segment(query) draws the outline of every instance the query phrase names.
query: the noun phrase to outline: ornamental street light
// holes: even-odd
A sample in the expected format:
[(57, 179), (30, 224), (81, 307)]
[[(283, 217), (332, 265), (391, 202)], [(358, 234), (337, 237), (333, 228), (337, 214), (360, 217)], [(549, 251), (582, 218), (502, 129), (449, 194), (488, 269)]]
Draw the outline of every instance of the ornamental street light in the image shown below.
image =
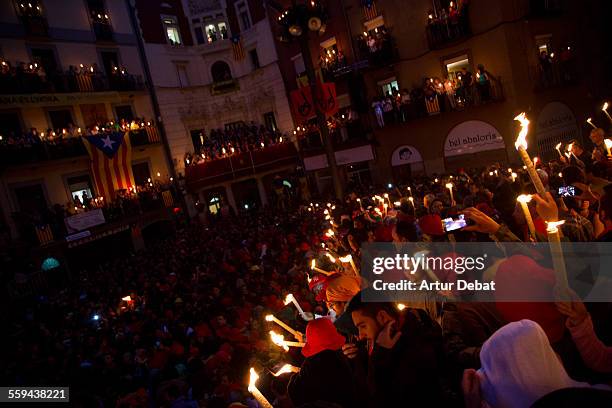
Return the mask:
[[(318, 101), (319, 94), (316, 89), (316, 76), (309, 44), (309, 37), (311, 32), (323, 33), (326, 28), (326, 13), (320, 1), (308, 0), (301, 4), (297, 4), (297, 0), (293, 0), (291, 6), (285, 10), (276, 9), (280, 14), (277, 20), (282, 32), (279, 38), (281, 42), (288, 42), (295, 40), (299, 43), (310, 88), (314, 106), (319, 106)], [(343, 199), (343, 187), (339, 176), (333, 147), (328, 128), (325, 114), (319, 109), (315, 109), (317, 125), (323, 141), (330, 170), (336, 198)]]

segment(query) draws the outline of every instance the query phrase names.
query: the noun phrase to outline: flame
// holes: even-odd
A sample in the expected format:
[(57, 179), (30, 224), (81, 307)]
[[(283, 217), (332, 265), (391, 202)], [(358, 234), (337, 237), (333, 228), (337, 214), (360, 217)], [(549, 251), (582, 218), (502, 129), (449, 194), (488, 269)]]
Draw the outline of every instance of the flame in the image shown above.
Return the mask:
[(517, 197), (517, 201), (521, 203), (529, 203), (532, 199), (532, 195), (522, 194)]
[(409, 199), (409, 202), (410, 200), (412, 204), (414, 200), (414, 198), (412, 196), (407, 198)]
[(293, 298), (294, 298), (292, 294), (290, 292), (286, 297), (284, 301), (284, 305), (288, 305), (291, 301), (292, 303)]
[(559, 230), (558, 229), (557, 227), (565, 223), (565, 222), (563, 219), (562, 221), (552, 222), (547, 222), (547, 232), (554, 233), (555, 233)]
[(529, 130), (529, 125), (530, 121), (526, 117), (524, 111), (513, 119), (520, 122), (521, 129), (515, 143), (515, 147), (517, 150), (521, 147), (527, 149), (528, 146), (526, 138), (527, 134)]
[(385, 193), (384, 196), (384, 198), (389, 198), (389, 197), (388, 193)]
[(274, 316), (270, 314), (265, 316), (265, 320), (269, 322), (274, 320)]
[(604, 143), (606, 148), (608, 149), (612, 149), (612, 140), (608, 139), (604, 139)]
[(592, 119), (590, 116), (586, 121), (587, 123), (592, 124)]
[(377, 214), (382, 215), (382, 211), (377, 207), (374, 209)]
[(518, 174), (514, 172), (513, 173), (512, 171), (511, 176), (513, 180), (514, 182), (518, 176)]
[(562, 144), (562, 142), (561, 142), (556, 145), (556, 149), (559, 150), (561, 148)]
[(124, 297), (120, 300), (128, 302), (132, 301), (131, 296), (130, 297), (129, 295)]
[(335, 234), (333, 230), (331, 229), (330, 228), (327, 232), (328, 235), (329, 233), (329, 236), (334, 236)]
[(312, 278), (311, 277), (307, 275), (307, 280), (308, 284), (310, 284), (312, 280)]
[(606, 111), (609, 105), (608, 106), (608, 102), (605, 102), (603, 105), (602, 110), (605, 111)]
[(446, 183), (445, 187), (448, 189), (451, 189), (455, 186), (451, 183)]
[(335, 263), (336, 261), (336, 259), (328, 252), (325, 253), (325, 254), (332, 263)]
[(284, 337), (283, 335), (278, 334), (272, 330), (269, 332), (271, 339), (271, 341), (275, 344), (281, 347), (286, 351), (290, 350), (289, 349), (285, 342)]
[(339, 260), (343, 263), (347, 263), (351, 261), (352, 260), (352, 256), (353, 255), (349, 254), (343, 257), (339, 257)]
[(397, 309), (400, 311), (404, 310), (407, 306), (405, 304), (399, 303), (397, 304), (396, 305)]
[(292, 370), (293, 366), (289, 364), (286, 364), (282, 366), (280, 370), (273, 374), (276, 378), (277, 377), (283, 374), (292, 372)]
[(567, 150), (569, 152), (571, 152), (573, 147), (574, 143), (570, 143), (567, 147), (566, 151)]
[(312, 259), (311, 264), (311, 270), (314, 270), (316, 267), (316, 260), (314, 259)]
[(256, 383), (259, 377), (259, 376), (255, 371), (253, 367), (251, 367), (250, 370), (250, 378), (249, 380), (248, 391), (252, 393), (255, 389), (256, 391)]
[(401, 202), (400, 201), (396, 201), (395, 200), (394, 205), (398, 207), (401, 206)]

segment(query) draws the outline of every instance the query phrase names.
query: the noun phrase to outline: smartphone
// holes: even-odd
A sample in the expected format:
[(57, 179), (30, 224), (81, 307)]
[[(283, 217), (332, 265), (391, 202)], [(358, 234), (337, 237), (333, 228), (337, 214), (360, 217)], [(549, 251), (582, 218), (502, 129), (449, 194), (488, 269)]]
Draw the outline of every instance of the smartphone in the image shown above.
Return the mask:
[(576, 196), (576, 188), (573, 186), (560, 186), (558, 189), (558, 195), (561, 197), (572, 197)]
[(457, 230), (462, 228), (466, 226), (467, 224), (464, 214), (458, 214), (455, 218), (451, 217), (443, 219), (443, 223), (445, 232), (449, 232)]

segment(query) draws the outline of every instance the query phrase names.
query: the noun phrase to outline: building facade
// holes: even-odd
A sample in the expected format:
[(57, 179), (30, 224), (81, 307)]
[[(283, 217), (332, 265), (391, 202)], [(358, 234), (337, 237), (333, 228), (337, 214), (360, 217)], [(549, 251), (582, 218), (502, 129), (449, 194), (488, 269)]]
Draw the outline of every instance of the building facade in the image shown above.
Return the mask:
[(171, 176), (161, 140), (137, 45), (137, 37), (130, 21), (127, 3), (122, 0), (72, 0), (59, 2), (36, 0), (26, 1), (0, 1), (0, 56), (2, 67), (0, 98), (0, 151), (2, 155), (0, 197), (3, 219), (3, 231), (16, 239), (23, 232), (21, 219), (39, 223), (52, 206), (58, 205), (71, 210), (77, 200), (102, 196), (91, 169), (91, 161), (81, 137), (92, 132), (108, 131), (103, 126), (116, 126), (121, 133), (129, 126), (140, 129), (129, 133), (131, 145), (131, 167), (136, 185), (143, 185), (152, 181), (167, 181)]
[[(525, 0), (503, 1), (468, 1), (424, 0), (410, 2), (410, 7), (403, 7), (403, 3), (390, 0), (343, 0), (355, 48), (368, 55), (383, 58), (384, 46), (392, 48), (385, 63), (361, 70), (370, 104), (370, 117), (379, 144), (375, 159), (369, 163), (377, 169), (377, 182), (383, 184), (421, 173), (431, 174), (478, 166), (493, 162), (515, 164), (519, 162), (514, 145), (517, 132), (514, 116), (524, 110), (532, 121), (529, 137), (531, 155), (551, 159), (557, 154), (554, 147), (558, 142), (576, 139), (587, 142), (590, 128), (585, 120), (592, 115), (600, 125), (608, 125), (600, 109), (610, 83), (600, 68), (606, 58), (605, 43), (593, 33), (591, 25), (601, 24), (602, 3), (597, 1), (586, 2)], [(383, 110), (377, 122), (377, 103), (385, 104), (388, 99), (398, 101), (399, 108), (388, 113)], [(602, 60), (589, 59), (585, 56), (595, 50)]]
[[(135, 4), (137, 17), (145, 44), (147, 58), (150, 62), (152, 80), (158, 100), (176, 171), (187, 176), (188, 189), (193, 195), (193, 202), (214, 203), (225, 200), (235, 209), (251, 203), (264, 204), (271, 189), (268, 179), (277, 169), (262, 173), (256, 155), (241, 151), (237, 145), (223, 144), (223, 152), (209, 153), (202, 148), (214, 137), (223, 138), (225, 132), (252, 125), (263, 126), (289, 143), (294, 127), (274, 42), (263, 1), (254, 0), (183, 0), (151, 1), (137, 0)], [(252, 165), (248, 176), (239, 174), (240, 163), (245, 161)], [(295, 159), (290, 166), (280, 166), (282, 171), (295, 170)], [(216, 170), (219, 160), (228, 165), (226, 170)]]

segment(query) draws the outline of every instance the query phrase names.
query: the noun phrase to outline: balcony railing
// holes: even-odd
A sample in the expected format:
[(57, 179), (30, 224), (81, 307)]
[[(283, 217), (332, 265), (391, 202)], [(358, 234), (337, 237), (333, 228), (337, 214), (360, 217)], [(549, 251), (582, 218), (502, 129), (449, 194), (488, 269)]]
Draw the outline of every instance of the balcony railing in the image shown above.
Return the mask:
[(562, 14), (565, 9), (565, 0), (529, 0), (529, 15), (533, 17), (553, 17)]
[[(87, 152), (79, 136), (58, 139), (52, 142), (44, 142), (37, 138), (29, 138), (25, 135), (17, 139), (4, 136), (0, 142), (0, 168), (5, 168), (9, 166), (22, 164), (64, 159), (86, 156)], [(136, 147), (156, 144), (161, 141), (158, 129), (154, 126), (147, 127), (130, 131), (130, 139), (132, 146)]]
[(293, 143), (289, 142), (285, 142), (263, 148), (259, 150), (245, 152), (226, 157), (203, 162), (186, 167), (185, 172), (187, 187), (191, 190), (200, 188), (205, 186), (239, 178), (271, 170), (288, 165), (297, 164), (298, 158), (297, 152)]
[(580, 81), (580, 76), (578, 72), (577, 62), (575, 58), (571, 57), (565, 58), (563, 51), (560, 59), (555, 59), (541, 60), (538, 65), (529, 67), (530, 76), (534, 84), (534, 91), (539, 92), (548, 89), (577, 85)]
[(447, 113), (445, 112), (460, 111), (470, 109), (476, 106), (502, 101), (505, 99), (501, 78), (489, 76), (490, 80), (482, 84), (476, 83), (469, 86), (461, 87), (455, 89), (448, 93), (444, 92), (438, 93), (434, 93), (430, 96), (426, 96), (421, 88), (412, 90), (410, 100), (400, 104), (399, 106), (394, 105), (393, 111), (384, 112), (380, 118), (372, 111), (372, 121), (380, 128), (388, 125), (408, 122), (413, 120)]
[[(365, 144), (370, 142), (368, 135), (372, 132), (367, 130), (360, 120), (348, 122), (343, 126), (337, 126), (330, 129), (329, 132), (334, 150), (341, 150)], [(304, 132), (303, 136), (299, 139), (299, 146), (302, 152), (310, 155), (323, 152), (324, 148), (323, 142), (320, 133), (315, 125), (311, 130)]]
[(4, 72), (0, 74), (0, 94), (28, 94), (35, 93), (39, 94), (58, 93), (91, 92), (118, 91), (140, 91), (145, 90), (145, 85), (141, 76), (126, 74), (128, 75), (116, 75), (106, 76), (99, 74), (92, 74), (71, 72), (63, 73), (48, 73), (41, 75), (18, 68), (17, 70)]
[(430, 49), (437, 49), (471, 35), (471, 29), (467, 9), (463, 8), (461, 12), (451, 17), (440, 18), (436, 19), (430, 19), (426, 28), (426, 32), (428, 43)]
[(238, 81), (233, 79), (218, 82), (214, 82), (211, 87), (211, 95), (217, 95), (234, 92), (239, 90), (240, 88)]

